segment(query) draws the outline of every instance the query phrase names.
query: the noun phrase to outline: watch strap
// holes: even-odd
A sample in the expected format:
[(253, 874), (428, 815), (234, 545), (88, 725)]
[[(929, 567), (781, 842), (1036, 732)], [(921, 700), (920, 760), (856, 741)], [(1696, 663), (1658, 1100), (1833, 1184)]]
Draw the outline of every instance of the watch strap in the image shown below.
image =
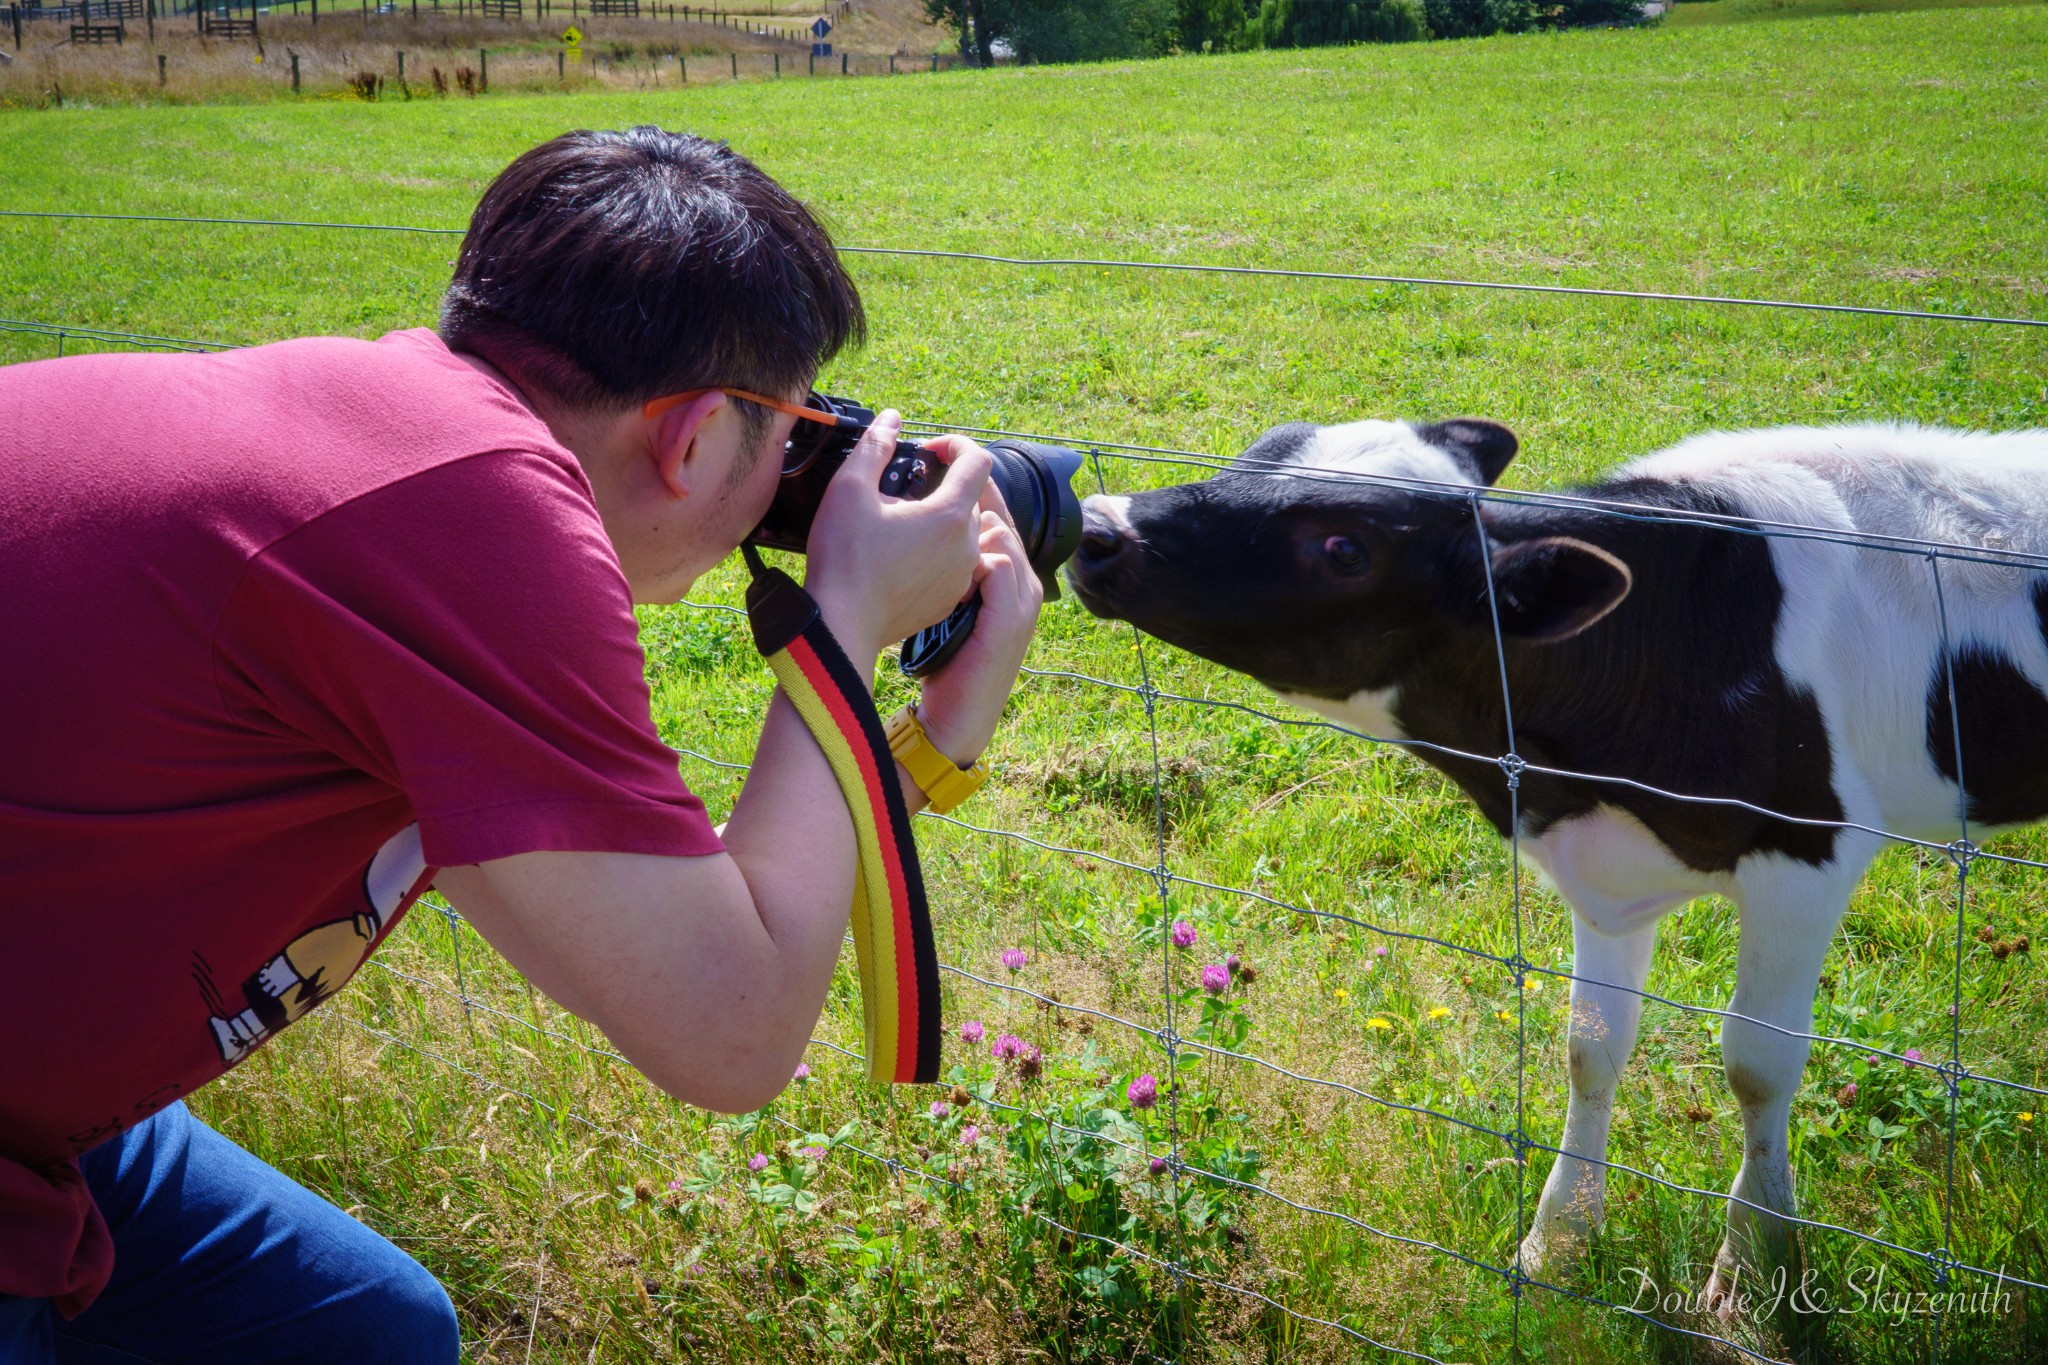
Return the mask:
[(904, 706), (887, 724), (886, 731), (891, 752), (925, 794), (931, 810), (939, 814), (947, 813), (962, 803), (986, 782), (989, 773), (979, 761), (962, 770), (931, 741), (912, 707)]

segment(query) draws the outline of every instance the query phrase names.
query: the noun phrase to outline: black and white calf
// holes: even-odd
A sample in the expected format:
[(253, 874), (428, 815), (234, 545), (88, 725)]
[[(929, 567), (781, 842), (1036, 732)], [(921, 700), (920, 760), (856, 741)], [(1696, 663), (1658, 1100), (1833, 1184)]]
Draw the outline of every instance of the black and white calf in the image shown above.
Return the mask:
[[(1943, 561), (1949, 655), (1930, 562), (1916, 554), (1621, 517), (1591, 509), (1482, 502), (1518, 751), (1530, 763), (1945, 843), (1959, 837), (1961, 797), (1947, 674), (1953, 666), (1970, 834), (2048, 817), (2048, 573), (2004, 564)], [(1289, 424), (1266, 432), (1229, 470), (1197, 484), (1087, 501), (1085, 538), (1069, 574), (1084, 605), (1256, 679), (1289, 701), (1376, 736), (1417, 738), (1483, 756), (1508, 752), (1500, 670), (1472, 499), (1398, 484), (1491, 485), (1517, 452), (1514, 434), (1491, 421), (1436, 423)], [(1709, 1296), (1720, 1300), (1736, 1260), (1782, 1264), (1789, 1225), (1755, 1210), (1794, 1211), (1787, 1117), (1808, 1051), (1805, 1033), (1824, 952), (1852, 891), (1884, 840), (1840, 824), (1793, 824), (1732, 805), (1682, 803), (1632, 787), (1525, 772), (1519, 785), (1522, 846), (1575, 912), (1566, 1152), (1604, 1160), (1616, 1084), (1634, 1044), (1657, 921), (1693, 898), (1718, 892), (1739, 907), (1741, 938), (1732, 1013), (1722, 1032), (1726, 1077), (1745, 1121), (1744, 1155)], [(1632, 464), (1582, 494), (1665, 509), (2022, 552), (2048, 555), (2048, 430), (1996, 435), (1875, 425), (1708, 434)], [(1532, 1264), (1578, 1240), (1603, 1214), (1604, 1167), (1563, 1156), (1554, 1164), (1523, 1249)], [(1502, 768), (1423, 751), (1507, 834), (1511, 810)], [(1394, 484), (1291, 477), (1291, 466), (1390, 477)]]

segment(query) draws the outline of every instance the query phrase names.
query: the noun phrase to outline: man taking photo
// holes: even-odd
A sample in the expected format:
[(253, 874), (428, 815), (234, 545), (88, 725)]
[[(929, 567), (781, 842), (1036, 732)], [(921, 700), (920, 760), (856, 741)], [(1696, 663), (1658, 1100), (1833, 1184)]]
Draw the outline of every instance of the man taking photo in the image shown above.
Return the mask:
[[(179, 1102), (341, 987), (420, 891), (436, 885), (534, 985), (600, 1028), (653, 1083), (686, 1102), (735, 1113), (762, 1106), (784, 1086), (822, 1009), (855, 891), (855, 828), (825, 754), (779, 692), (728, 825), (716, 833), (655, 731), (631, 605), (675, 601), (751, 531), (775, 495), (792, 426), (820, 367), (864, 332), (862, 305), (825, 232), (800, 203), (724, 145), (646, 127), (558, 137), (515, 160), (478, 204), (435, 332), (299, 340), (208, 356), (96, 355), (0, 369), (0, 1059), (0, 1362), (455, 1361), (458, 1331), (446, 1293), (399, 1249), (200, 1124)], [(989, 454), (957, 436), (927, 443), (949, 469), (931, 498), (902, 502), (878, 491), (901, 419), (885, 411), (833, 480), (810, 534), (805, 586), (856, 668), (979, 590), (980, 622), (958, 654), (926, 683), (919, 714), (931, 743), (962, 769), (990, 742), (1035, 623), (1042, 591), (988, 481)], [(925, 797), (900, 766), (895, 776), (913, 811)]]

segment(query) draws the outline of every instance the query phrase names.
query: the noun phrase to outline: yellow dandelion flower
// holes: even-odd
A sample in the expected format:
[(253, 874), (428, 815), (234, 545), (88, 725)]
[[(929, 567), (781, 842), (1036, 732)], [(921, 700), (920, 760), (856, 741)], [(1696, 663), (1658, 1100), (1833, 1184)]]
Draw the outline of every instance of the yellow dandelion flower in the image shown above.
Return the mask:
[(1524, 985), (1524, 989), (1528, 991), (1538, 991), (1542, 989), (1542, 983), (1535, 977), (1525, 978)]
[(1387, 1030), (1393, 1027), (1390, 1021), (1382, 1017), (1374, 1016), (1367, 1021), (1367, 1026), (1374, 1029)]
[(2017, 1115), (2021, 1123), (2031, 1123), (2035, 1117), (2034, 1113), (2023, 1111)]
[(1348, 1000), (1349, 996), (1348, 990), (1341, 988), (1337, 988), (1334, 992), (1335, 998), (1340, 1002)]
[(1449, 1016), (1452, 1012), (1449, 1008), (1440, 1005), (1431, 1008), (1428, 1012), (1428, 1017), (1433, 1020), (1440, 1019)]
[(1497, 1010), (1495, 1017), (1500, 1021), (1506, 1023), (1510, 1023), (1514, 1022), (1514, 1016), (1509, 1012), (1505, 1010)]

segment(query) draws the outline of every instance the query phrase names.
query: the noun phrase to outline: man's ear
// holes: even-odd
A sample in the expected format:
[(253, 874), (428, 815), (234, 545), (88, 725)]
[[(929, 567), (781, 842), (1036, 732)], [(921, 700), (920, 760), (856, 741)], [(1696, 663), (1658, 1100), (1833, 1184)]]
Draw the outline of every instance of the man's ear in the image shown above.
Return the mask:
[(1423, 440), (1450, 455), (1482, 486), (1493, 485), (1518, 452), (1518, 439), (1506, 425), (1486, 419), (1465, 417), (1414, 427), (1416, 434)]
[(693, 458), (694, 447), (705, 420), (728, 401), (723, 393), (713, 390), (705, 393), (655, 419), (652, 440), (658, 476), (672, 497), (679, 499), (689, 496), (697, 467)]
[(1632, 589), (1632, 572), (1623, 561), (1597, 546), (1570, 537), (1550, 537), (1502, 545), (1493, 554), (1492, 571), (1502, 634), (1538, 643), (1563, 641), (1591, 627), (1618, 607)]

